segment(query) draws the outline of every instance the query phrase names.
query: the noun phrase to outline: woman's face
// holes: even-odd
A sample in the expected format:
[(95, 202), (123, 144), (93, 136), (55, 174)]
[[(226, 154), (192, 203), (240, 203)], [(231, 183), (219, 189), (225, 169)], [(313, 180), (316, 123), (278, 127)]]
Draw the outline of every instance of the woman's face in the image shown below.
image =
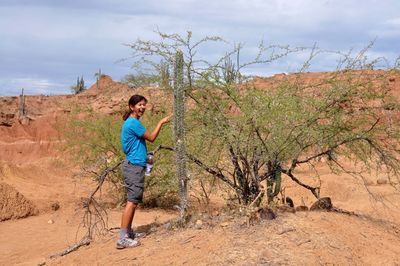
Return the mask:
[(132, 115), (137, 118), (139, 119), (144, 113), (146, 109), (146, 104), (145, 100), (142, 100), (135, 105), (130, 107), (132, 111)]

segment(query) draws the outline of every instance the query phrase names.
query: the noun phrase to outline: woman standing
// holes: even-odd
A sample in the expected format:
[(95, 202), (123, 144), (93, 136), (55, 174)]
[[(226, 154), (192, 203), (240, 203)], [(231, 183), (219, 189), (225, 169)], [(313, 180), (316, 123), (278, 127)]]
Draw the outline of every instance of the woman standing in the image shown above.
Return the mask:
[(140, 121), (140, 120), (146, 109), (147, 100), (144, 96), (138, 95), (133, 95), (129, 101), (129, 109), (125, 114), (123, 118), (125, 122), (123, 124), (121, 134), (121, 139), (122, 147), (126, 157), (122, 165), (122, 171), (125, 183), (127, 194), (127, 203), (122, 215), (121, 226), (116, 248), (120, 249), (137, 246), (141, 244), (135, 237), (136, 235), (132, 228), (132, 222), (135, 212), (135, 210), (139, 203), (142, 203), (144, 186), (144, 181), (147, 153), (146, 140), (152, 142), (156, 139), (163, 125), (169, 122), (172, 115), (166, 117), (160, 120), (155, 128), (152, 132), (147, 131)]

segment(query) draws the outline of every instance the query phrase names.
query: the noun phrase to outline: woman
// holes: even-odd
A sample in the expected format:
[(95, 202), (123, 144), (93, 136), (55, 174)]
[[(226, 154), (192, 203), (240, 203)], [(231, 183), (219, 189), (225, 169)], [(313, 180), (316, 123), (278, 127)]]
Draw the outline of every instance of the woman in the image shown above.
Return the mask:
[(121, 226), (117, 248), (120, 249), (137, 246), (141, 244), (136, 238), (139, 236), (133, 232), (132, 223), (136, 208), (143, 198), (144, 180), (147, 154), (146, 140), (152, 142), (156, 139), (163, 125), (169, 122), (172, 115), (166, 117), (160, 120), (155, 128), (152, 132), (147, 131), (140, 121), (140, 119), (144, 113), (146, 108), (147, 100), (144, 96), (138, 95), (133, 95), (129, 101), (129, 109), (125, 114), (123, 118), (125, 122), (123, 124), (121, 134), (121, 139), (122, 147), (126, 157), (122, 165), (122, 171), (124, 178), (127, 194), (127, 203), (122, 215)]

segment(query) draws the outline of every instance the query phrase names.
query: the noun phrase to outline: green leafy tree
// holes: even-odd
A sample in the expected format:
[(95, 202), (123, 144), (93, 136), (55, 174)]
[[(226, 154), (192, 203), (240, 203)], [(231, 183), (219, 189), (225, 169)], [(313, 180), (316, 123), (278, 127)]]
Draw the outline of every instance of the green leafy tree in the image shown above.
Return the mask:
[[(267, 196), (270, 203), (279, 193), (282, 175), (285, 175), (298, 184), (311, 191), (317, 199), (320, 195), (320, 186), (310, 186), (296, 176), (296, 169), (303, 164), (313, 165), (317, 159), (326, 157), (326, 163), (335, 173), (346, 172), (363, 177), (363, 172), (354, 172), (342, 161), (347, 160), (360, 163), (366, 171), (377, 168), (392, 177), (396, 177), (400, 166), (398, 152), (399, 130), (398, 124), (389, 123), (387, 118), (395, 116), (395, 111), (384, 110), (386, 101), (391, 98), (385, 85), (385, 75), (379, 76), (360, 71), (334, 72), (325, 76), (312, 85), (303, 83), (297, 80), (284, 80), (268, 90), (262, 90), (252, 87), (244, 89), (227, 86), (196, 92), (200, 103), (193, 111), (195, 115), (201, 118), (197, 125), (195, 135), (203, 134), (202, 143), (222, 159), (207, 164), (208, 172), (215, 174), (236, 191), (241, 202), (248, 204), (254, 200), (259, 193), (264, 193), (260, 182), (267, 180)], [(197, 154), (203, 162), (207, 162), (208, 152), (206, 157)]]
[[(398, 110), (394, 108), (388, 108), (388, 102), (394, 107), (387, 82), (387, 76), (390, 70), (374, 73), (369, 72), (380, 60), (367, 60), (366, 49), (355, 55), (336, 53), (341, 57), (337, 69), (312, 83), (304, 82), (302, 78), (314, 58), (325, 53), (314, 46), (310, 48), (309, 57), (296, 75), (292, 75), (279, 81), (275, 80), (269, 89), (259, 89), (241, 73), (242, 69), (255, 64), (267, 65), (294, 52), (305, 51), (305, 48), (291, 48), (287, 46), (265, 46), (261, 43), (256, 57), (248, 62), (240, 63), (239, 56), (242, 46), (237, 46), (214, 63), (195, 58), (200, 44), (210, 41), (223, 41), (218, 37), (206, 37), (193, 44), (191, 32), (184, 38), (176, 34), (166, 34), (157, 32), (161, 37), (161, 42), (145, 41), (140, 40), (131, 45), (135, 54), (140, 54), (140, 60), (136, 63), (149, 63), (156, 66), (155, 60), (160, 59), (170, 62), (177, 49), (183, 48), (185, 63), (186, 83), (188, 94), (195, 103), (186, 116), (187, 158), (195, 165), (221, 180), (235, 191), (238, 200), (244, 204), (251, 204), (260, 194), (265, 194), (268, 202), (272, 202), (281, 190), (282, 177), (286, 176), (294, 182), (310, 191), (318, 199), (320, 195), (320, 184), (308, 184), (296, 175), (299, 166), (307, 164), (313, 166), (315, 160), (325, 157), (327, 165), (336, 173), (344, 172), (363, 178), (365, 172), (377, 168), (388, 175), (393, 185), (397, 179), (400, 167), (398, 154), (399, 132), (398, 123), (388, 123), (388, 117), (396, 117)], [(362, 165), (361, 171), (354, 171), (342, 162), (347, 159)], [(237, 56), (236, 64), (232, 64), (231, 56)], [(263, 189), (262, 182), (266, 182), (266, 190)]]

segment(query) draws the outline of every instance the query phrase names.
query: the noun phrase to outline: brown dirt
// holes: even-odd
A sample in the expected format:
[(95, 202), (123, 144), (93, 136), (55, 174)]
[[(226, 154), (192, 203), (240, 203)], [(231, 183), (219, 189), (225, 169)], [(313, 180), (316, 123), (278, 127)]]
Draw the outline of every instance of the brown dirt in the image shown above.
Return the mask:
[[(93, 243), (63, 257), (49, 260), (49, 255), (62, 251), (83, 235), (82, 218), (81, 197), (86, 197), (95, 184), (76, 175), (76, 167), (57, 149), (62, 140), (56, 129), (56, 121), (73, 110), (74, 106), (88, 106), (105, 113), (119, 113), (132, 93), (143, 93), (152, 103), (151, 109), (155, 111), (169, 99), (168, 93), (155, 89), (132, 89), (123, 84), (112, 81), (110, 77), (102, 76), (99, 88), (95, 85), (82, 95), (46, 96), (27, 96), (26, 100), (29, 122), (18, 121), (18, 97), (0, 97), (0, 202), (4, 205), (4, 189), (18, 195), (23, 195), (38, 211), (38, 215), (16, 220), (8, 220), (0, 223), (0, 234), (3, 239), (0, 244), (0, 265), (91, 265), (95, 264), (132, 265), (314, 265), (322, 264), (343, 265), (400, 265), (400, 194), (389, 183), (381, 181), (386, 178), (378, 173), (371, 173), (366, 180), (360, 180), (348, 175), (333, 175), (322, 162), (316, 162), (322, 184), (321, 196), (330, 196), (334, 206), (359, 214), (351, 215), (333, 212), (299, 212), (293, 213), (279, 212), (275, 220), (264, 221), (248, 227), (246, 217), (238, 214), (225, 213), (219, 209), (225, 203), (220, 199), (212, 202), (208, 212), (197, 215), (188, 229), (168, 229), (166, 225), (157, 227), (142, 242), (142, 246), (133, 249), (115, 250), (116, 232), (97, 237)], [(154, 209), (138, 209), (134, 222), (136, 226), (162, 224), (175, 217), (176, 212)], [(309, 208), (315, 201), (312, 195), (289, 180), (284, 180), (285, 194), (293, 199), (296, 207), (305, 203)], [(112, 209), (109, 213), (108, 227), (119, 227), (121, 209)], [(315, 182), (313, 170), (305, 167), (298, 170), (298, 176), (308, 182)], [(400, 97), (400, 78), (396, 76), (389, 81), (395, 92), (394, 97)], [(307, 73), (305, 79), (311, 82), (327, 73)], [(270, 79), (256, 79), (257, 86), (270, 86), (274, 81)], [(14, 204), (13, 212), (24, 205)], [(52, 208), (57, 203), (61, 209)], [(282, 79), (285, 75), (274, 77)]]
[(37, 210), (35, 206), (13, 187), (4, 183), (0, 183), (0, 200), (1, 204), (0, 215), (0, 222), (6, 220), (24, 218), (33, 215), (37, 214)]

